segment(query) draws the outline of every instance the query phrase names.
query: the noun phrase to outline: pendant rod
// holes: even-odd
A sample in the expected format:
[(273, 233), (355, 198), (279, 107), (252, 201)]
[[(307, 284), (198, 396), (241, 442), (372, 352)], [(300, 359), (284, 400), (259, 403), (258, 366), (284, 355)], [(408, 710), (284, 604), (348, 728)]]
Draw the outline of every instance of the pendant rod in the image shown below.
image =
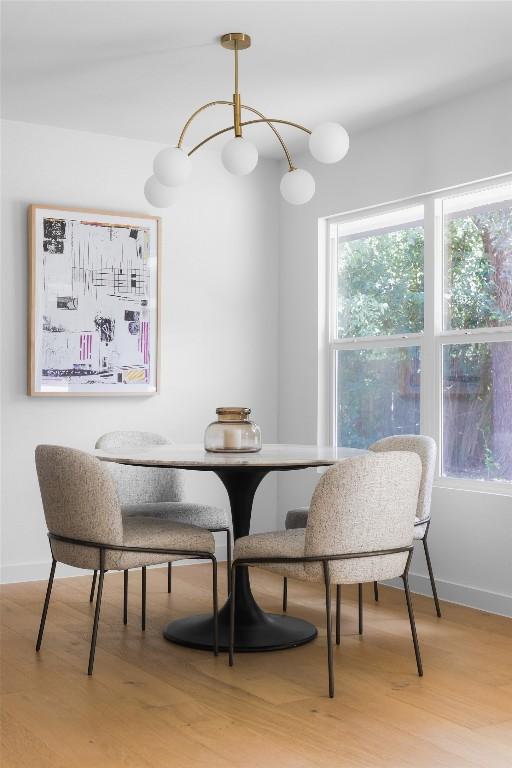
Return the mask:
[(238, 94), (238, 41), (235, 41), (234, 54), (234, 64), (235, 84), (235, 94)]
[(233, 105), (234, 117), (234, 129), (235, 137), (240, 138), (242, 137), (241, 117), (241, 101), (238, 86), (238, 40), (234, 40), (235, 72), (235, 92), (233, 95), (233, 99), (234, 107)]

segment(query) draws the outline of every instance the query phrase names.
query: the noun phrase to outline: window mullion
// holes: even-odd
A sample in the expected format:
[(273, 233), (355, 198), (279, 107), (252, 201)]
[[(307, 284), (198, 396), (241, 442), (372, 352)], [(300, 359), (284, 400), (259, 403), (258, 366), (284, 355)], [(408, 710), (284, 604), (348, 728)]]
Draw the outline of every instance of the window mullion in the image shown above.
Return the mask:
[(440, 387), (439, 356), (435, 339), (442, 322), (442, 264), (441, 239), (439, 235), (439, 214), (434, 197), (425, 199), (424, 236), (424, 336), (421, 353), (421, 395), (420, 402), (421, 432), (432, 437), (439, 446), (440, 431), (439, 394)]

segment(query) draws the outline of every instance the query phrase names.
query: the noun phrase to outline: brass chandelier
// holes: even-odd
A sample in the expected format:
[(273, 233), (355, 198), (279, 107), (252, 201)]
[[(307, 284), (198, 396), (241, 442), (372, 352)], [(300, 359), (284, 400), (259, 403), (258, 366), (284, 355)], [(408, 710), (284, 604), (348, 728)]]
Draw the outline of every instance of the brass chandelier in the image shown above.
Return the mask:
[[(280, 188), (283, 198), (289, 203), (298, 205), (306, 203), (313, 197), (315, 190), (315, 180), (309, 172), (294, 165), (289, 151), (275, 124), (284, 124), (300, 130), (309, 135), (309, 148), (314, 158), (322, 163), (333, 163), (343, 159), (349, 149), (349, 138), (345, 129), (337, 123), (327, 122), (318, 126), (312, 131), (298, 123), (282, 119), (269, 118), (253, 107), (242, 103), (238, 83), (238, 52), (251, 46), (251, 37), (244, 33), (227, 33), (219, 39), (223, 47), (234, 52), (234, 92), (232, 100), (215, 100), (202, 105), (189, 117), (183, 127), (176, 146), (162, 149), (154, 159), (154, 175), (147, 180), (144, 189), (146, 198), (154, 207), (163, 208), (169, 207), (175, 200), (176, 188), (189, 181), (192, 170), (191, 156), (208, 142), (218, 136), (233, 131), (235, 136), (223, 147), (222, 160), (225, 167), (233, 175), (246, 175), (256, 168), (259, 153), (253, 143), (244, 138), (242, 128), (259, 123), (265, 123), (273, 132), (282, 149), (289, 168), (282, 178)], [(205, 138), (188, 151), (183, 146), (187, 130), (195, 118), (206, 109), (219, 105), (231, 107), (233, 111), (233, 124), (219, 130)], [(257, 116), (252, 119), (242, 120), (243, 110)]]

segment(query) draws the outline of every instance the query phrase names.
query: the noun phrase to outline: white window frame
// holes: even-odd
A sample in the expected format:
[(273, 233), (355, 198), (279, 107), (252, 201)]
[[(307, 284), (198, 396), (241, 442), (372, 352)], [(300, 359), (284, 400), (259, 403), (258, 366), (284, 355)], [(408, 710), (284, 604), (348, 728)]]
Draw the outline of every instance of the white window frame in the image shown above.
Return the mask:
[[(401, 199), (390, 203), (354, 210), (319, 220), (319, 357), (318, 442), (336, 446), (336, 354), (337, 350), (388, 347), (420, 346), (421, 361), (420, 430), (422, 434), (431, 435), (439, 447), (434, 484), (438, 486), (491, 493), (512, 495), (512, 482), (442, 476), (442, 345), (500, 341), (512, 341), (512, 326), (467, 330), (444, 330), (443, 297), (445, 270), (443, 247), (442, 199), (512, 182), (512, 172), (468, 184), (446, 188), (425, 194)], [(419, 333), (337, 339), (337, 248), (334, 225), (381, 214), (390, 214), (415, 205), (424, 205), (424, 330)]]

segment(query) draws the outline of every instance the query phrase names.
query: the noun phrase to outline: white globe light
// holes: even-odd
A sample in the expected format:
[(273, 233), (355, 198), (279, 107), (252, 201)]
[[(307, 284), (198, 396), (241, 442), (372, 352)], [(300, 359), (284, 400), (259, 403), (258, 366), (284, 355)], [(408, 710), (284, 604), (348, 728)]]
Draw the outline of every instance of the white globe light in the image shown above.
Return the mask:
[(301, 169), (294, 169), (285, 173), (281, 180), (280, 186), (280, 190), (283, 197), (288, 203), (296, 205), (301, 205), (308, 202), (313, 196), (315, 192), (315, 181), (312, 175), (308, 171)]
[(151, 205), (157, 208), (169, 208), (176, 200), (177, 196), (177, 192), (174, 188), (163, 185), (159, 181), (155, 176), (151, 176), (147, 180), (144, 187), (144, 193), (147, 200)]
[(340, 124), (332, 122), (326, 122), (316, 127), (312, 132), (309, 139), (309, 148), (314, 158), (320, 162), (325, 163), (332, 163), (340, 161), (347, 154), (349, 147), (349, 137), (347, 131)]
[(246, 175), (252, 172), (256, 166), (258, 161), (258, 151), (254, 144), (242, 137), (235, 137), (228, 142), (224, 147), (222, 153), (222, 160), (225, 167), (229, 172), (235, 175)]
[(170, 187), (179, 186), (188, 181), (192, 170), (191, 162), (187, 154), (183, 149), (176, 147), (170, 147), (162, 150), (155, 156), (153, 167), (155, 175), (160, 183)]

